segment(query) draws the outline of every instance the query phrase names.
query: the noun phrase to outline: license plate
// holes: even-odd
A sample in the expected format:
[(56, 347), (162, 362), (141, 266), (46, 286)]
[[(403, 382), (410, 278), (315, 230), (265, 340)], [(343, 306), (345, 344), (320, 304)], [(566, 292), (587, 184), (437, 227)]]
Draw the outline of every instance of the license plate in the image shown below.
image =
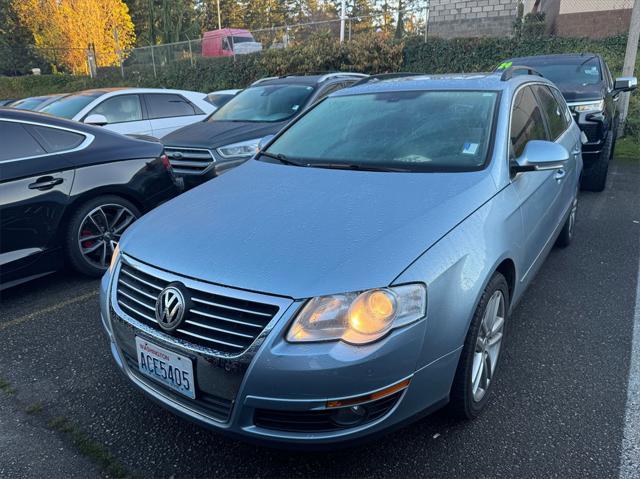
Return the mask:
[(139, 371), (143, 374), (161, 383), (179, 393), (192, 399), (195, 399), (195, 389), (192, 360), (180, 354), (175, 353), (147, 341), (139, 337), (136, 337), (136, 343)]

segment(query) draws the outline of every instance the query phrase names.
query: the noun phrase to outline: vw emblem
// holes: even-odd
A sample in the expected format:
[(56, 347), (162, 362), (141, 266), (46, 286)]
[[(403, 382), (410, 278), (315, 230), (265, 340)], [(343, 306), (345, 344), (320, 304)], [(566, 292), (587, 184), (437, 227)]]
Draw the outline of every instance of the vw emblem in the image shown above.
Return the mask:
[(155, 313), (159, 326), (164, 330), (168, 332), (174, 331), (181, 323), (185, 315), (186, 303), (184, 295), (181, 290), (176, 286), (169, 285), (161, 292), (156, 302)]

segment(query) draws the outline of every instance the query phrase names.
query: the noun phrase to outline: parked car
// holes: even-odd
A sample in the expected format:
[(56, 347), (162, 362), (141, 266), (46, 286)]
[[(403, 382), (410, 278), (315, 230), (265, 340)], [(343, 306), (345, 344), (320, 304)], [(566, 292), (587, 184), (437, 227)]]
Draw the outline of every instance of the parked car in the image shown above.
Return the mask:
[(60, 269), (66, 263), (84, 274), (99, 276), (106, 270), (116, 243), (125, 229), (142, 214), (178, 193), (167, 158), (163, 157), (161, 143), (136, 140), (100, 128), (30, 112), (10, 109), (0, 109), (0, 277), (0, 290)]
[(583, 145), (583, 155), (585, 166), (582, 181), (583, 190), (601, 191), (605, 188), (609, 162), (613, 156), (618, 132), (619, 118), (617, 103), (620, 93), (634, 90), (637, 85), (637, 79), (633, 77), (621, 77), (614, 80), (606, 63), (601, 55), (588, 53), (581, 54), (569, 54), (523, 57), (508, 59), (503, 66), (524, 65), (532, 67), (556, 84), (564, 96), (579, 126), (586, 136), (586, 140)]
[(6, 106), (11, 103), (17, 101), (17, 99), (0, 99), (0, 107), (5, 106)]
[(367, 75), (352, 73), (331, 73), (322, 75), (270, 77), (259, 80), (237, 95), (207, 119), (176, 131), (162, 139), (167, 154), (177, 175), (184, 177), (186, 187), (193, 187), (223, 173), (247, 160), (256, 153), (260, 140), (265, 136), (274, 134), (303, 111), (305, 107), (321, 99), (332, 92), (351, 85)]
[(50, 104), (66, 95), (67, 94), (50, 94), (52, 95), (47, 95), (32, 97), (17, 100), (8, 104), (9, 107), (24, 110), (38, 111)]
[(215, 429), (264, 442), (324, 445), (355, 441), (387, 430), (450, 402), (453, 414), (474, 419), (486, 406), (493, 386), (510, 313), (554, 244), (568, 246), (573, 235), (581, 170), (580, 133), (558, 89), (549, 81), (533, 75), (514, 76), (512, 71), (481, 76), (411, 77), (372, 81), (333, 93), (293, 121), (252, 159), (222, 177), (190, 191), (147, 215), (125, 233), (101, 287), (101, 314), (115, 360), (133, 384), (172, 411)]
[(68, 95), (44, 107), (39, 111), (57, 116), (103, 127), (122, 134), (136, 134), (149, 135), (159, 138), (179, 128), (204, 119), (215, 110), (215, 106), (207, 101), (206, 94), (181, 90), (135, 88), (110, 88), (87, 90)]
[(242, 29), (226, 28), (205, 32), (202, 38), (202, 57), (224, 57), (257, 52), (262, 50), (262, 43), (256, 42), (250, 31)]
[(218, 109), (224, 105), (242, 90), (240, 89), (229, 89), (225, 90), (221, 90), (212, 92), (207, 95), (207, 100), (212, 104)]

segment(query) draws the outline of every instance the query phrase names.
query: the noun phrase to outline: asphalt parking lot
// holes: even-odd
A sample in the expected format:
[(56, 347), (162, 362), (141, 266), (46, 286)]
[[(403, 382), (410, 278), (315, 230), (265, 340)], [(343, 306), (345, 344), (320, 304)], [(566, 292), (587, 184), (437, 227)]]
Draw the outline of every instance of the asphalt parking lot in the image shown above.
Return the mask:
[(371, 443), (356, 448), (330, 453), (304, 453), (260, 448), (233, 440), (182, 420), (149, 402), (122, 377), (112, 360), (99, 319), (97, 281), (60, 273), (2, 293), (0, 322), (0, 477), (91, 477), (129, 475), (144, 477), (535, 477), (586, 478), (640, 477), (640, 450), (622, 452), (632, 443), (623, 441), (639, 265), (640, 233), (640, 162), (614, 162), (606, 192), (581, 194), (575, 241), (567, 250), (554, 250), (508, 324), (508, 339), (491, 405), (476, 422), (454, 423), (442, 411)]

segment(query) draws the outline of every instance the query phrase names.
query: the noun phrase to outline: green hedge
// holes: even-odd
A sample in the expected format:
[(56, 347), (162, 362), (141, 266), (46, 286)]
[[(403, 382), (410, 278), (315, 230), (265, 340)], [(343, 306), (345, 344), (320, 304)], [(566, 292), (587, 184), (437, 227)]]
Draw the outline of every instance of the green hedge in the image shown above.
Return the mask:
[[(373, 73), (402, 71), (434, 73), (488, 71), (508, 57), (561, 52), (583, 52), (602, 53), (614, 75), (621, 73), (627, 37), (621, 36), (599, 40), (547, 37), (525, 38), (477, 38), (448, 40), (430, 39), (425, 43), (421, 37), (413, 37), (397, 43), (378, 34), (360, 35), (354, 40), (341, 45), (328, 34), (320, 34), (304, 44), (284, 50), (268, 50), (260, 54), (245, 55), (234, 58), (199, 58), (192, 64), (187, 59), (172, 63), (167, 66), (157, 66), (157, 78), (149, 65), (127, 65), (124, 80), (117, 69), (102, 69), (97, 79), (67, 75), (50, 75), (15, 77), (0, 77), (0, 98), (22, 97), (41, 94), (72, 91), (105, 86), (135, 86), (177, 88), (208, 92), (219, 89), (243, 87), (260, 77), (293, 73), (321, 72), (343, 70)], [(632, 95), (627, 131), (640, 141), (640, 93)]]

